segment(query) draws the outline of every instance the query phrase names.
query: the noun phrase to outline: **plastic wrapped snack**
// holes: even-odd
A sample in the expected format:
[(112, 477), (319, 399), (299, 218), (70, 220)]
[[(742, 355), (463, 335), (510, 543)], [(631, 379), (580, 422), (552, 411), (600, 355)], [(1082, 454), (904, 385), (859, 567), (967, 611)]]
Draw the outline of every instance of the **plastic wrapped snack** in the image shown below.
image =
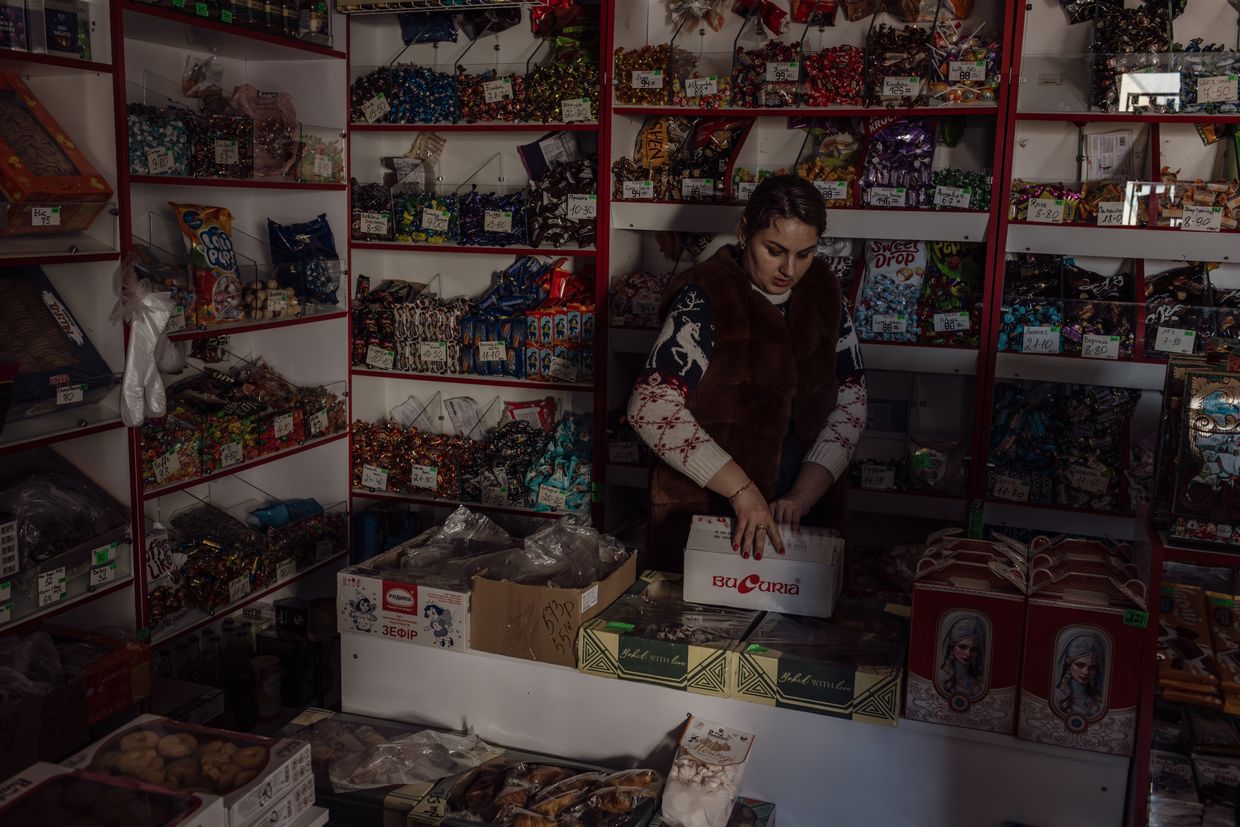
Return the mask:
[(644, 595), (628, 595), (620, 599), (602, 615), (609, 628), (647, 639), (695, 645), (726, 647), (741, 639), (755, 618), (755, 612), (683, 602), (678, 599), (648, 597)]
[(676, 827), (726, 827), (739, 791), (747, 760), (754, 738), (752, 734), (728, 728), (719, 724), (690, 716), (681, 739), (663, 797), (662, 814), (665, 821)]
[(298, 300), (333, 305), (338, 303), (337, 293), (340, 281), (341, 266), (332, 231), (325, 214), (304, 223), (285, 225), (268, 219), (268, 236), (276, 277), (281, 287), (292, 287)]
[(194, 275), (194, 285), (198, 300), (198, 322), (203, 325), (240, 320), (244, 311), (241, 283), (231, 237), (232, 215), (228, 208), (170, 203), (189, 248), (190, 260)]
[(334, 791), (340, 792), (414, 783), (420, 781), (434, 781), (470, 770), (494, 755), (496, 751), (474, 735), (460, 735), (426, 730), (371, 746), (340, 759), (330, 766), (329, 775)]

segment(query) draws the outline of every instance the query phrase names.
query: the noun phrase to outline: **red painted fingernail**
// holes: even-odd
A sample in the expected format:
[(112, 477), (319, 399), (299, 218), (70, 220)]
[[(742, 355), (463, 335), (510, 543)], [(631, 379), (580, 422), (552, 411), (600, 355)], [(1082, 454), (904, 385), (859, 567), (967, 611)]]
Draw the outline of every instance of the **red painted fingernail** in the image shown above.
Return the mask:
[(755, 553), (754, 559), (757, 560), (763, 559), (761, 553)]
[(735, 551), (739, 550), (739, 545), (734, 543), (733, 546), (733, 550)]
[(748, 559), (749, 555), (750, 554), (746, 551), (742, 551), (741, 554), (742, 558), (747, 559)]

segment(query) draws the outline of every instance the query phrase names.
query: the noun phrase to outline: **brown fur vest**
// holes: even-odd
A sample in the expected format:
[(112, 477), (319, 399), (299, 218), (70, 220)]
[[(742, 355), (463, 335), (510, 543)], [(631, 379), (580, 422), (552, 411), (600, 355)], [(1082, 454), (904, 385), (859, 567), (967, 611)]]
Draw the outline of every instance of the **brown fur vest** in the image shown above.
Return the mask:
[[(739, 249), (730, 245), (671, 281), (664, 294), (663, 315), (677, 292), (689, 283), (699, 286), (707, 295), (715, 325), (715, 350), (707, 369), (687, 400), (687, 407), (704, 430), (743, 468), (767, 500), (786, 492), (776, 491), (781, 450), (791, 420), (804, 453), (812, 446), (837, 402), (836, 355), (842, 300), (838, 281), (817, 258), (792, 292), (786, 315), (753, 287), (739, 260)], [(716, 495), (660, 461), (652, 474), (647, 566), (680, 571), (691, 517), (695, 514), (733, 515), (726, 497)], [(846, 480), (836, 484), (821, 500), (814, 515), (826, 525), (841, 526)]]

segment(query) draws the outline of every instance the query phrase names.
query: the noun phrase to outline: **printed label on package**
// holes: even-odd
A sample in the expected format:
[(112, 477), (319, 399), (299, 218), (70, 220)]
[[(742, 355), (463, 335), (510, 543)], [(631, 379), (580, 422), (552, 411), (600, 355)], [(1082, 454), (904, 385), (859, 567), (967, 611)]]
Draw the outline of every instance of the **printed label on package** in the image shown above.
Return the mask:
[(309, 430), (311, 435), (316, 435), (326, 433), (329, 423), (328, 413), (325, 409), (321, 409), (312, 415), (309, 420)]
[(580, 601), (580, 610), (583, 615), (599, 602), (599, 587), (597, 583), (587, 589), (581, 594)]
[[(512, 213), (509, 211), (487, 210), (484, 213), (484, 231), (492, 233), (512, 233)], [(445, 223), (443, 230), (447, 231), (447, 226)]]
[(289, 299), (287, 294), (282, 292), (278, 293), (272, 293), (267, 296), (267, 309), (274, 315), (281, 315), (287, 312)]
[(887, 208), (903, 207), (907, 205), (906, 187), (873, 187), (868, 190), (870, 206), (874, 207)]
[(913, 76), (886, 76), (883, 81), (881, 97), (890, 98), (900, 98), (917, 96), (920, 90), (920, 78)]
[[(442, 233), (448, 232), (450, 227), (450, 212), (446, 210), (439, 210), (427, 207), (423, 209), (422, 220), (422, 228), (425, 230)], [(511, 215), (509, 212), (509, 227), (508, 231), (511, 231)]]
[(968, 82), (973, 81), (985, 82), (986, 78), (986, 61), (981, 60), (977, 61), (949, 61), (949, 81), (955, 82), (960, 81)]
[(422, 361), (428, 363), (445, 363), (447, 360), (447, 347), (446, 342), (441, 341), (437, 342), (419, 342), (419, 356)]
[(1024, 328), (1023, 336), (1022, 353), (1046, 354), (1060, 353), (1060, 345), (1061, 329), (1057, 327), (1045, 326), (1029, 326)]
[(629, 441), (608, 442), (609, 462), (616, 463), (637, 463), (639, 460), (639, 449), (636, 443)]
[(642, 181), (624, 181), (622, 187), (622, 197), (625, 199), (637, 199), (650, 200), (654, 198), (654, 184), (652, 180), (646, 180)]
[(580, 98), (578, 99), (563, 99), (561, 103), (562, 117), (564, 122), (570, 122), (589, 121), (593, 119), (593, 114), (590, 99)]
[(72, 385), (58, 388), (56, 392), (56, 405), (59, 406), (80, 403), (83, 399), (86, 385)]
[(814, 186), (825, 200), (842, 200), (847, 199), (849, 185), (847, 181), (813, 181)]
[(897, 315), (874, 315), (872, 318), (872, 323), (873, 333), (901, 334), (907, 332), (908, 320), (907, 316), (903, 314)]
[(368, 123), (374, 123), (384, 116), (391, 110), (385, 95), (380, 93), (362, 105), (362, 112), (364, 120)]
[(388, 483), (388, 471), (384, 469), (369, 465), (364, 465), (362, 476), (362, 487), (379, 490), (386, 490)]
[(573, 382), (577, 381), (578, 375), (578, 367), (569, 360), (559, 357), (552, 357), (551, 364), (548, 373), (550, 378), (566, 382)]
[(939, 333), (965, 331), (970, 329), (971, 325), (970, 313), (966, 312), (956, 312), (952, 313), (938, 313), (934, 315), (934, 330)]
[(395, 351), (383, 349), (373, 345), (368, 347), (366, 358), (366, 364), (370, 367), (382, 370), (389, 370), (394, 366)]
[(1209, 103), (1237, 103), (1239, 75), (1227, 75), (1199, 78), (1197, 82), (1197, 101), (1202, 104)]
[(180, 467), (179, 456), (175, 453), (167, 453), (156, 458), (153, 463), (153, 469), (156, 480), (161, 483), (169, 477), (180, 471)]
[(502, 361), (506, 360), (506, 344), (502, 341), (485, 341), (477, 343), (479, 361)]
[(172, 153), (168, 150), (163, 148), (151, 148), (146, 151), (148, 170), (149, 174), (155, 175), (166, 174), (172, 171), (174, 167), (174, 162)]
[(550, 485), (540, 484), (537, 503), (555, 510), (564, 510), (566, 506), (567, 496), (567, 491)]
[(713, 76), (708, 77), (692, 78), (685, 79), (685, 90), (686, 96), (692, 98), (703, 97), (717, 94), (719, 90), (717, 77)]
[(96, 566), (102, 565), (116, 560), (119, 548), (119, 541), (114, 541), (97, 548), (92, 551), (92, 564)]
[(968, 209), (971, 205), (971, 194), (966, 190), (961, 188), (946, 186), (936, 186), (934, 192), (934, 201), (936, 206), (957, 209)]
[(664, 85), (663, 70), (651, 70), (649, 71), (633, 71), (631, 79), (631, 84), (632, 88), (641, 89), (662, 89)]
[(1124, 214), (1124, 202), (1113, 201), (1111, 202), (1101, 202), (1098, 205), (1097, 220), (1097, 226), (1126, 226)]
[(1114, 360), (1119, 359), (1120, 337), (1091, 334), (1084, 334), (1082, 346), (1082, 356), (1088, 358)]
[(118, 565), (114, 563), (92, 567), (89, 574), (89, 588), (93, 589), (112, 581), (117, 577), (118, 571)]
[(248, 576), (240, 576), (229, 582), (229, 602), (234, 603), (248, 595), (251, 590), (251, 582)]
[(1191, 330), (1165, 327), (1159, 327), (1157, 331), (1155, 349), (1163, 352), (1183, 354), (1190, 354), (1194, 352), (1195, 340), (1195, 331)]
[(387, 213), (380, 213), (364, 212), (359, 214), (359, 232), (364, 235), (385, 235), (388, 233), (389, 221), (389, 217)]
[(165, 333), (171, 333), (180, 331), (185, 329), (186, 325), (186, 315), (182, 309), (177, 312), (171, 314), (165, 328)]
[(61, 222), (61, 207), (31, 207), (31, 224), (36, 227), (45, 226), (59, 226)]
[(757, 186), (757, 182), (737, 182), (735, 193), (737, 200), (746, 202), (751, 198), (753, 193)]
[(220, 467), (228, 467), (240, 463), (243, 459), (243, 447), (241, 441), (235, 441), (222, 446), (220, 453)]
[(432, 490), (436, 489), (438, 484), (438, 468), (424, 465), (414, 464), (411, 467), (411, 474), (410, 483), (413, 488)]
[(1009, 476), (999, 475), (994, 478), (993, 493), (994, 498), (1020, 502), (1027, 502), (1030, 494), (1030, 485), (1027, 481)]
[(293, 433), (294, 419), (293, 413), (279, 415), (275, 418), (274, 425), (274, 431), (276, 439), (283, 439)]
[(867, 463), (862, 465), (861, 470), (862, 481), (861, 482), (862, 488), (874, 490), (892, 490), (895, 486), (895, 469), (890, 466)]
[(1029, 201), (1027, 213), (1027, 221), (1035, 223), (1062, 223), (1065, 215), (1065, 203), (1063, 199), (1055, 199), (1039, 198)]
[(767, 62), (765, 69), (765, 78), (767, 82), (784, 83), (794, 83), (798, 81), (799, 77), (799, 68), (800, 64), (796, 62)]
[(234, 165), (239, 163), (240, 158), (238, 145), (235, 140), (227, 139), (217, 139), (214, 144), (214, 153), (215, 163), (219, 165)]
[(648, 296), (640, 296), (634, 298), (630, 304), (635, 314), (643, 316), (654, 316), (658, 314), (660, 303), (659, 298)]
[(297, 568), (296, 561), (291, 558), (285, 558), (279, 562), (276, 572), (276, 578), (278, 582), (287, 580), (292, 577), (297, 573)]
[(1189, 205), (1184, 207), (1181, 222), (1181, 229), (1193, 231), (1207, 231), (1216, 232), (1221, 230), (1223, 214), (1223, 207), (1210, 207), (1198, 205)]
[(681, 181), (682, 196), (687, 198), (704, 197), (711, 197), (714, 193), (714, 179), (702, 179), (686, 178)]
[(513, 85), (511, 79), (500, 79), (492, 81), (484, 82), (483, 87), (484, 98), (486, 103), (496, 103), (506, 99), (513, 99)]
[(1107, 492), (1110, 480), (1109, 476), (1098, 469), (1086, 466), (1074, 466), (1069, 468), (1066, 476), (1073, 487), (1092, 495), (1101, 495)]
[(315, 153), (313, 157), (312, 167), (313, 173), (317, 178), (330, 178), (333, 174), (333, 164), (330, 157), (320, 153)]
[(597, 196), (593, 194), (569, 194), (567, 201), (567, 215), (570, 220), (591, 220), (597, 218)]

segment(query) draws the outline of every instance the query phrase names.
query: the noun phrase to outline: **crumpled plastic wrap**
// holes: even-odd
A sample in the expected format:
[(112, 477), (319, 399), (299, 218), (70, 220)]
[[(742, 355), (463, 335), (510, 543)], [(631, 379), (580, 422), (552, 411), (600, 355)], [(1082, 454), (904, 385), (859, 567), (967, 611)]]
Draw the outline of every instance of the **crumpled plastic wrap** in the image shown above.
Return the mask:
[(677, 599), (651, 597), (643, 594), (623, 596), (601, 616), (610, 629), (643, 638), (668, 642), (725, 648), (741, 639), (755, 618), (756, 612), (690, 603)]
[(131, 324), (122, 384), (121, 407), (122, 420), (128, 428), (143, 425), (146, 417), (159, 418), (166, 413), (166, 395), (156, 356), (158, 346), (167, 343), (163, 332), (175, 308), (170, 293), (154, 290), (148, 280), (140, 278), (135, 268), (135, 260), (130, 253), (122, 263), (117, 284), (118, 301), (110, 317), (113, 324), (122, 321)]
[(890, 659), (904, 622), (898, 617), (883, 611), (856, 606), (845, 606), (838, 609), (829, 620), (791, 616), (769, 613), (745, 642), (751, 647), (758, 646), (777, 651), (782, 654), (839, 664), (860, 665), (882, 665)]
[(28, 698), (44, 696), (66, 682), (60, 659), (50, 636), (44, 632), (36, 632), (25, 637), (13, 636), (0, 637), (0, 711), (5, 711)]
[(389, 741), (376, 743), (336, 761), (329, 767), (329, 777), (336, 793), (423, 781), (431, 782), (471, 770), (499, 752), (474, 735), (460, 735), (430, 730), (424, 730)]
[(127, 517), (118, 511), (94, 485), (85, 479), (56, 472), (37, 472), (14, 481), (0, 491), (0, 512), (16, 516), (20, 568), (25, 568), (31, 560), (40, 561), (97, 537), (125, 522)]

